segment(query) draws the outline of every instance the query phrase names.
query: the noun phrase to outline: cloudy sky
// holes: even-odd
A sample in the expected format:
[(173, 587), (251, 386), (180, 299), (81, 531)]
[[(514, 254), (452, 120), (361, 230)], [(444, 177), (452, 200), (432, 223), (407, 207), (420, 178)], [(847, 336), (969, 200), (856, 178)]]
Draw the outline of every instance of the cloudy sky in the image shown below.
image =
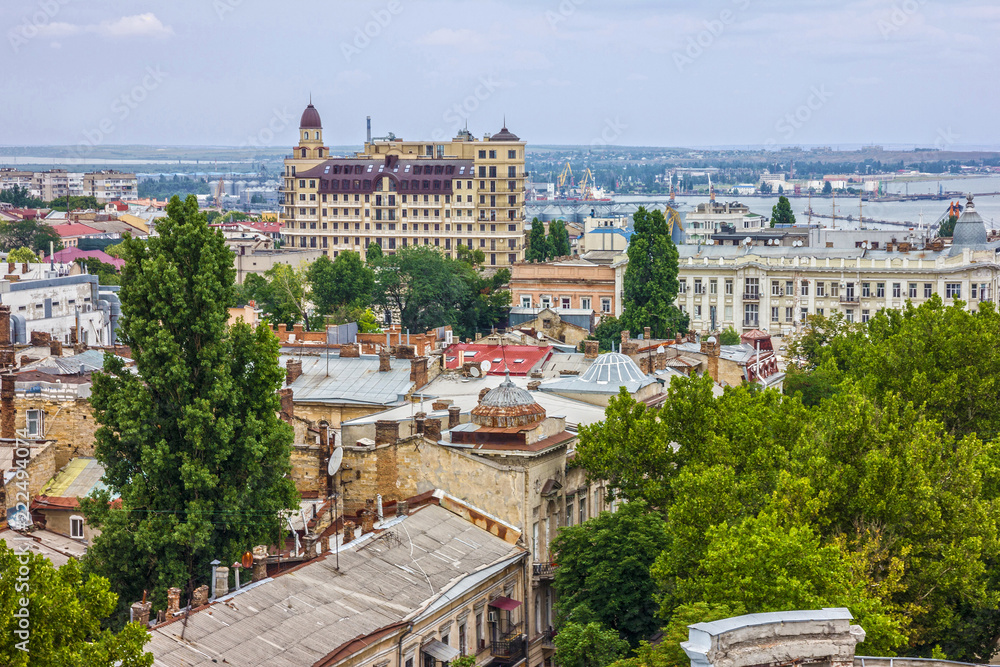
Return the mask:
[(505, 114), (509, 128), (533, 144), (600, 144), (678, 146), (883, 143), (946, 147), (999, 145), (1000, 2), (993, 0), (727, 0), (298, 0), (292, 3), (257, 0), (5, 0), (0, 7), (4, 75), (0, 80), (0, 145), (74, 144), (89, 141), (111, 144), (234, 145), (294, 143), (298, 118), (310, 95), (321, 114), (328, 145), (358, 144), (364, 140), (365, 115), (372, 115), (375, 137), (390, 131), (407, 138), (449, 137), (466, 122), (475, 135), (500, 130)]

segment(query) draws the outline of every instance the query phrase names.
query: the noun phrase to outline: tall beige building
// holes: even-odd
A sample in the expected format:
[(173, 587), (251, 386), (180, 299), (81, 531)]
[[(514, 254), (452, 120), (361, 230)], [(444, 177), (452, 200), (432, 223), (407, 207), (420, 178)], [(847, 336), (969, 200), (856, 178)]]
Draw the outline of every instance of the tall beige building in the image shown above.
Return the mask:
[(349, 157), (331, 157), (324, 143), (320, 115), (311, 102), (301, 116), (299, 142), (285, 162), (281, 223), (284, 244), (298, 248), (318, 248), (331, 257), (350, 249), (364, 256), (369, 245), (376, 242), (388, 255), (403, 247), (415, 245), (432, 246), (454, 258), (459, 244), (483, 251), (488, 266), (509, 266), (524, 259), (525, 142), (504, 127), (496, 134), (477, 139), (465, 130), (449, 142), (406, 141), (401, 139), (367, 141), (362, 152)]

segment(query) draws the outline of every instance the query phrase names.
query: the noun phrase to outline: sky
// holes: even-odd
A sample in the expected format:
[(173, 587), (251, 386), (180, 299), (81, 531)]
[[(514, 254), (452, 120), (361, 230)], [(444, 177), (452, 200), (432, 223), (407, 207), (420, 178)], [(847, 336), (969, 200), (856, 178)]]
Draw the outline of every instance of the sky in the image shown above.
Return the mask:
[(5, 0), (0, 7), (4, 75), (0, 80), (0, 145), (156, 145), (293, 146), (299, 117), (310, 97), (322, 116), (327, 145), (362, 144), (368, 114), (376, 137), (390, 133), (413, 139), (447, 139), (465, 125), (478, 137), (505, 124), (529, 144), (669, 146), (897, 144), (954, 148), (1000, 146), (998, 67), (1000, 60), (1000, 3), (995, 0), (541, 0), (170, 0)]

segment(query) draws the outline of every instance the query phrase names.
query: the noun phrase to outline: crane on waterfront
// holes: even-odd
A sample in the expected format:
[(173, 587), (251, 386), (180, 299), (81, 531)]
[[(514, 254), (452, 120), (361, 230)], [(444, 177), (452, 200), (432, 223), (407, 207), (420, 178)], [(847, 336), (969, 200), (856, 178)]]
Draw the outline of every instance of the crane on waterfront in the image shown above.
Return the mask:
[(596, 184), (592, 173), (590, 169), (586, 168), (582, 176), (579, 186), (581, 194), (581, 198), (588, 201), (596, 199), (593, 192), (593, 188)]
[(558, 185), (560, 189), (564, 188), (568, 179), (570, 188), (574, 185), (573, 174), (570, 162), (568, 160), (558, 178)]

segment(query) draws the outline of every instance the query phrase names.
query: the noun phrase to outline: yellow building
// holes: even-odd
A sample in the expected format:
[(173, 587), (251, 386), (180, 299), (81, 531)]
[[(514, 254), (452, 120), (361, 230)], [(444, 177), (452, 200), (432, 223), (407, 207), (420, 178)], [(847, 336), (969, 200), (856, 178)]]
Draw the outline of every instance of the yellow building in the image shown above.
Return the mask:
[(465, 130), (449, 142), (406, 141), (399, 139), (367, 141), (362, 152), (349, 157), (332, 157), (324, 144), (320, 115), (311, 102), (300, 118), (300, 141), (285, 162), (281, 221), (283, 240), (288, 247), (316, 248), (333, 257), (348, 249), (363, 255), (370, 244), (377, 243), (387, 255), (411, 245), (432, 246), (454, 258), (459, 244), (483, 251), (487, 266), (508, 266), (524, 259), (525, 143), (505, 127), (498, 133), (478, 140)]

